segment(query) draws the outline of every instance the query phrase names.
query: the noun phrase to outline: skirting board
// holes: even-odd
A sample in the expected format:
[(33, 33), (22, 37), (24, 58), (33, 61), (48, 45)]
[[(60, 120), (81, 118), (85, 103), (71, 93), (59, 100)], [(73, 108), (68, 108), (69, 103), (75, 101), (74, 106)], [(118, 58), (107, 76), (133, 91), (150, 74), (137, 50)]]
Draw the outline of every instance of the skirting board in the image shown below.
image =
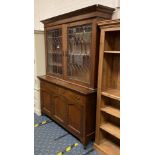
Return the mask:
[(39, 116), (41, 116), (41, 110), (36, 108), (34, 108), (34, 113), (38, 115)]

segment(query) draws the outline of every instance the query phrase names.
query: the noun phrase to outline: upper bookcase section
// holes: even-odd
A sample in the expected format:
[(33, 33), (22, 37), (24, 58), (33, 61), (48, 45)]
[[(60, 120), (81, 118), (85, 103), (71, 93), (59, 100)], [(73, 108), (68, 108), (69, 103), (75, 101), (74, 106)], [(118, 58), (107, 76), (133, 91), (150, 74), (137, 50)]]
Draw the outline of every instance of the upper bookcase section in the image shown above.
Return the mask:
[(47, 26), (51, 26), (61, 24), (75, 21), (80, 20), (88, 19), (93, 18), (98, 18), (96, 17), (104, 19), (110, 19), (112, 15), (114, 10), (116, 9), (112, 8), (109, 7), (105, 6), (104, 6), (97, 4), (95, 5), (90, 6), (77, 10), (67, 13), (57, 16), (44, 20), (40, 21), (43, 22), (45, 24), (45, 28)]

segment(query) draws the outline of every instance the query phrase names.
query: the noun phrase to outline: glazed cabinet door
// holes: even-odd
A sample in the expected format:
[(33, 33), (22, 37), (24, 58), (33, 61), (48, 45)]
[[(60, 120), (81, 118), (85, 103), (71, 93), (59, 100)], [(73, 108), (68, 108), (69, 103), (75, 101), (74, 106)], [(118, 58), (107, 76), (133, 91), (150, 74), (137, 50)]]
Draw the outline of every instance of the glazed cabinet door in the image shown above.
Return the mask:
[(51, 112), (52, 106), (51, 97), (50, 93), (49, 93), (45, 91), (41, 90), (41, 106), (42, 112), (48, 115), (49, 116), (51, 116)]
[(58, 95), (53, 95), (52, 101), (53, 103), (53, 117), (58, 121), (63, 124), (66, 124), (66, 102), (64, 98)]
[(67, 78), (68, 80), (72, 80), (86, 85), (90, 85), (90, 70), (91, 52), (92, 34), (92, 24), (86, 22), (81, 25), (77, 25), (77, 23), (69, 24), (68, 23), (67, 32), (67, 68)]
[(84, 108), (83, 106), (78, 104), (79, 103), (68, 103), (67, 106), (67, 126), (72, 132), (78, 136), (80, 136), (81, 137), (83, 133), (82, 133), (84, 118)]
[(62, 40), (62, 28), (60, 25), (59, 27), (55, 27), (51, 29), (46, 30), (46, 54), (47, 52), (46, 56), (47, 74), (50, 75), (61, 77), (62, 77), (63, 73), (63, 50), (62, 43), (63, 45)]

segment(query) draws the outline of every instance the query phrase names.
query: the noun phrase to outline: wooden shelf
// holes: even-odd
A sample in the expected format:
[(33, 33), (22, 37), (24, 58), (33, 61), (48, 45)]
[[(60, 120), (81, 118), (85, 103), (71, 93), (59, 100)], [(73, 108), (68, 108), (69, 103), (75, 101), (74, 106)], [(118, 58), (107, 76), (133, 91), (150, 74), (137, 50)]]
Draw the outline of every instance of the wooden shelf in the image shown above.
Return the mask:
[(105, 96), (118, 100), (120, 100), (120, 90), (116, 89), (109, 89), (104, 91), (101, 93), (104, 97)]
[(104, 153), (104, 155), (120, 155), (120, 150), (119, 146), (118, 146), (110, 141), (106, 139), (102, 141), (100, 145), (97, 145), (95, 142), (94, 146), (98, 151)]
[(120, 139), (120, 128), (110, 123), (106, 123), (102, 125), (101, 124), (100, 129), (101, 129), (109, 133), (119, 139)]
[(104, 108), (101, 108), (101, 112), (102, 111), (109, 114), (118, 118), (120, 118), (120, 110), (117, 109), (111, 106), (108, 106)]
[(120, 51), (104, 51), (104, 53), (111, 53), (120, 54)]

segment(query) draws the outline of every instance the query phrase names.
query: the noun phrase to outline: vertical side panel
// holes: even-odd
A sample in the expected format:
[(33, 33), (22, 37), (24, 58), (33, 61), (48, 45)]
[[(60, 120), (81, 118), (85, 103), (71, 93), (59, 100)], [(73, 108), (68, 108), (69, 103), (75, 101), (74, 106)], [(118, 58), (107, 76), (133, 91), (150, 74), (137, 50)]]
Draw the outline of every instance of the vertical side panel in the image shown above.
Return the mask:
[(98, 83), (97, 98), (97, 105), (96, 120), (96, 131), (95, 138), (96, 136), (95, 141), (96, 142), (94, 143), (99, 144), (100, 136), (99, 138), (100, 134), (99, 136), (100, 132), (99, 134), (100, 128), (99, 130), (100, 120), (100, 111), (101, 95), (101, 91), (102, 81), (103, 67), (102, 69), (103, 63), (104, 49), (104, 45), (105, 33), (103, 29), (101, 29), (100, 44), (100, 52), (99, 59), (100, 57), (99, 66), (98, 71), (99, 69), (98, 78)]

